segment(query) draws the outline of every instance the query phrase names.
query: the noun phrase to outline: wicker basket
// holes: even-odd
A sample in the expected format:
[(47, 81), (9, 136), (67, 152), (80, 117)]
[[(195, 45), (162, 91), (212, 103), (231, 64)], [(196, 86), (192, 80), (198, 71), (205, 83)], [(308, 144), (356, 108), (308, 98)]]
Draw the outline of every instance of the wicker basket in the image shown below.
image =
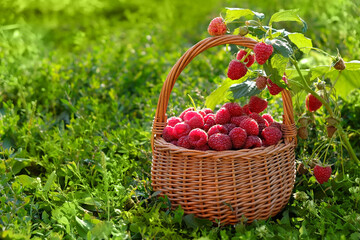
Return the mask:
[(198, 217), (205, 218), (215, 222), (219, 221), (224, 224), (235, 224), (245, 217), (249, 223), (257, 219), (266, 219), (277, 214), (287, 203), (293, 188), (295, 176), (295, 158), (294, 149), (296, 145), (296, 127), (294, 123), (292, 100), (288, 90), (282, 90), (283, 107), (284, 113), (282, 126), (284, 139), (276, 145), (251, 149), (220, 151), (201, 151), (185, 149), (166, 142), (161, 136), (167, 120), (166, 111), (171, 92), (176, 80), (185, 67), (200, 53), (212, 47), (225, 44), (233, 44), (247, 47), (252, 49), (257, 42), (251, 39), (233, 35), (223, 35), (225, 36), (211, 37), (200, 41), (186, 52), (173, 67), (167, 77), (160, 94), (152, 132), (152, 145), (153, 153), (151, 174), (152, 178), (152, 186), (155, 191), (161, 191), (161, 195), (167, 195), (171, 202), (173, 209), (180, 204), (186, 214), (193, 214)]

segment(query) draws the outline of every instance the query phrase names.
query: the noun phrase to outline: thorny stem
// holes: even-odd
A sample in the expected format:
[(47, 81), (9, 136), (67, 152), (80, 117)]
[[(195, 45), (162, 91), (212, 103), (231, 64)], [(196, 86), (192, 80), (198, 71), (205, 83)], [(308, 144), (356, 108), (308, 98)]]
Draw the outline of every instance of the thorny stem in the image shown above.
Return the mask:
[[(306, 80), (303, 76), (298, 65), (296, 60), (291, 58), (290, 60), (295, 67), (304, 85), (304, 89), (318, 99), (324, 106), (327, 110), (329, 114), (332, 118), (335, 118), (335, 115), (330, 106), (328, 102), (327, 102), (319, 95), (314, 91), (311, 89)], [(339, 121), (336, 125), (337, 130), (341, 138), (344, 145), (348, 151), (349, 154), (351, 159), (353, 160), (358, 164), (360, 164), (360, 160), (357, 157), (350, 143), (348, 138), (343, 129)]]

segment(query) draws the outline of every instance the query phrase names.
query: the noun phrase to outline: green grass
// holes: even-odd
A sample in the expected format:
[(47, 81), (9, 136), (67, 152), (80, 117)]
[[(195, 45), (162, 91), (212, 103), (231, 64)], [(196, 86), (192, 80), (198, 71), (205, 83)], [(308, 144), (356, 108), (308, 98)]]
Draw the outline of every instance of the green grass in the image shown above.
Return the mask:
[[(8, 239), (244, 239), (320, 239), (325, 236), (329, 239), (358, 239), (360, 235), (359, 193), (360, 185), (360, 168), (345, 158), (334, 166), (336, 178), (320, 187), (311, 174), (297, 176), (294, 192), (306, 192), (307, 199), (296, 199), (292, 197), (283, 212), (273, 219), (255, 222), (251, 225), (219, 226), (185, 215), (181, 208), (170, 212), (168, 200), (155, 197), (150, 184), (151, 151), (150, 142), (151, 126), (162, 84), (171, 67), (184, 52), (196, 42), (208, 36), (206, 30), (209, 20), (219, 14), (222, 7), (236, 5), (232, 3), (211, 1), (119, 1), (31, 1), (17, 0), (2, 2), (0, 22), (0, 145), (1, 152), (0, 173), (0, 238)], [(300, 14), (309, 24), (309, 34), (318, 46), (335, 54), (338, 47), (346, 60), (359, 58), (359, 31), (353, 27), (358, 21), (358, 9), (352, 1), (331, 2), (323, 9), (324, 0), (299, 8), (300, 1), (282, 1), (247, 3), (236, 7), (248, 7), (270, 15), (279, 9), (300, 8)], [(198, 56), (185, 70), (174, 87), (168, 108), (168, 115), (177, 114), (191, 103), (185, 95), (190, 94), (197, 104), (202, 105), (205, 97), (214, 90), (224, 77), (230, 55), (219, 48), (214, 48)], [(343, 115), (351, 133), (350, 138), (358, 142), (359, 131), (358, 114), (359, 91), (355, 91), (349, 99), (340, 99)], [(299, 141), (297, 157), (309, 157), (317, 139), (322, 139), (327, 133), (317, 131), (314, 126), (324, 123), (320, 120), (312, 125), (312, 141)], [(332, 151), (334, 159), (339, 156), (342, 148), (338, 146)], [(355, 152), (360, 153), (359, 145), (354, 144)]]

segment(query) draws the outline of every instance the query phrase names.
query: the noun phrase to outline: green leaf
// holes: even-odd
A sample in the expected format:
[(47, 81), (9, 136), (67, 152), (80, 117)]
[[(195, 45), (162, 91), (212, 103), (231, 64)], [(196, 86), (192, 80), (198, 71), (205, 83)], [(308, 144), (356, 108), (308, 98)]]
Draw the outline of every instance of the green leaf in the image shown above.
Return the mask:
[(299, 23), (303, 25), (303, 27), (307, 29), (306, 24), (298, 15), (298, 10), (285, 10), (276, 13), (272, 15), (269, 24), (269, 26), (272, 26), (272, 23), (275, 22), (290, 21), (294, 21)]
[(76, 113), (77, 111), (77, 110), (68, 100), (64, 99), (60, 99), (60, 100), (64, 105), (68, 106), (73, 113)]
[(38, 182), (37, 180), (27, 175), (20, 175), (15, 177), (17, 178), (15, 179), (18, 179), (20, 183), (21, 183), (24, 188), (28, 187), (32, 188), (36, 187), (36, 183)]
[(293, 53), (293, 51), (290, 44), (289, 45), (288, 41), (283, 38), (284, 39), (274, 39), (267, 42), (273, 46), (274, 50), (274, 53), (279, 53), (285, 57), (287, 58), (291, 56)]
[(227, 24), (232, 22), (242, 17), (250, 16), (254, 16), (254, 14), (257, 18), (262, 19), (264, 18), (264, 14), (253, 11), (249, 9), (235, 8), (226, 8), (226, 12), (225, 21)]
[(52, 185), (54, 182), (56, 175), (56, 171), (54, 170), (50, 175), (48, 178), (48, 180), (47, 180), (45, 185), (43, 189), (43, 190), (46, 194), (50, 189)]
[(305, 53), (306, 54), (308, 54), (311, 49), (313, 45), (312, 44), (312, 40), (308, 38), (306, 38), (303, 34), (299, 33), (291, 33), (293, 34), (289, 34), (288, 36), (291, 42), (295, 44), (299, 49), (301, 51)]
[(255, 82), (250, 80), (247, 80), (242, 83), (234, 84), (230, 87), (231, 92), (232, 91), (234, 99), (238, 99), (242, 97), (246, 97), (255, 95), (261, 92), (256, 86), (256, 84)]
[(347, 70), (360, 70), (360, 61), (358, 60), (352, 60), (354, 61), (346, 62), (345, 61), (346, 69)]
[(242, 82), (243, 81), (249, 77), (251, 73), (250, 74), (248, 70), (248, 73), (243, 77), (238, 80), (232, 80), (228, 78), (224, 80), (220, 87), (219, 87), (215, 90), (208, 96), (207, 95), (205, 104), (207, 108), (215, 109), (216, 105), (226, 101), (227, 100), (231, 97), (230, 92), (228, 91), (231, 85)]
[(286, 88), (287, 86), (282, 79), (283, 75), (285, 72), (289, 59), (279, 54), (274, 54), (270, 59), (270, 61), (267, 61), (263, 66), (267, 76), (270, 76), (270, 78), (274, 83), (283, 88)]

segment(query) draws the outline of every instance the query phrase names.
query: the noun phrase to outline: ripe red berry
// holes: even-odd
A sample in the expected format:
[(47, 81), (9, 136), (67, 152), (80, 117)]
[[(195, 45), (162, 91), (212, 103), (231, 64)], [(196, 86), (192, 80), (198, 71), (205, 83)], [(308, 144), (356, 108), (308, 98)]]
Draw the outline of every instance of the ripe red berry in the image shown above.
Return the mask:
[(216, 36), (223, 35), (227, 32), (227, 28), (225, 23), (223, 19), (220, 17), (215, 17), (210, 23), (208, 27), (208, 33), (212, 36)]
[(215, 116), (215, 122), (218, 124), (225, 124), (230, 122), (231, 116), (229, 111), (228, 110), (228, 109), (221, 107), (223, 108), (220, 108), (217, 112)]
[(179, 117), (170, 117), (167, 121), (167, 125), (170, 126), (174, 127), (177, 123), (182, 122), (182, 119)]
[(230, 137), (228, 135), (220, 133), (219, 133), (212, 135), (209, 137), (208, 144), (210, 148), (219, 151), (230, 150), (232, 147), (232, 145)]
[(242, 121), (239, 126), (245, 130), (248, 136), (249, 135), (255, 135), (255, 136), (259, 134), (259, 128), (258, 124), (255, 120), (251, 118), (247, 118)]
[(229, 64), (227, 75), (228, 77), (229, 78), (233, 80), (237, 80), (241, 78), (246, 75), (248, 69), (246, 68), (245, 64), (240, 62), (237, 60), (232, 60)]
[(238, 127), (236, 125), (232, 123), (230, 123), (222, 125), (228, 130), (228, 134), (233, 128)]
[(263, 111), (267, 108), (268, 104), (268, 102), (267, 101), (260, 98), (256, 96), (252, 96), (250, 99), (249, 104), (248, 103), (249, 108), (252, 113), (259, 113)]
[(261, 135), (264, 140), (265, 145), (267, 145), (268, 146), (277, 144), (281, 139), (282, 137), (282, 131), (275, 127), (266, 127), (266, 128), (262, 130)]
[(310, 93), (309, 93), (306, 98), (306, 106), (307, 110), (310, 110), (308, 111), (313, 112), (319, 109), (322, 105), (321, 101), (320, 101), (314, 96)]
[(261, 139), (257, 136), (248, 136), (246, 140), (245, 144), (243, 148), (248, 149), (257, 147), (261, 147), (262, 145), (263, 144)]
[(165, 141), (170, 142), (176, 139), (174, 132), (174, 128), (171, 126), (166, 126), (163, 130), (162, 136)]
[(198, 112), (194, 111), (189, 111), (185, 114), (184, 119), (185, 123), (187, 123), (192, 129), (197, 128), (202, 128), (204, 125), (204, 119), (202, 115)]
[(266, 121), (270, 124), (274, 122), (274, 121), (273, 117), (269, 114), (263, 114), (262, 117), (263, 118), (266, 120), (268, 120)]
[(208, 144), (204, 144), (206, 145), (203, 145), (199, 147), (195, 147), (195, 150), (205, 151), (210, 150), (210, 148)]
[(194, 111), (194, 108), (192, 107), (186, 109), (180, 114), (179, 118), (180, 117), (183, 121), (184, 119), (185, 114), (189, 111)]
[[(250, 54), (245, 58), (244, 63), (245, 63), (247, 67), (249, 67), (253, 64), (255, 60), (254, 55)], [(244, 50), (240, 50), (237, 54), (236, 59), (240, 61), (245, 55), (246, 57), (247, 51)]]
[(247, 104), (243, 106), (243, 112), (248, 115), (252, 113), (251, 112), (249, 109), (249, 105)]
[(232, 129), (230, 133), (229, 134), (230, 137), (232, 142), (233, 148), (238, 149), (242, 148), (245, 144), (247, 138), (247, 134), (245, 130), (239, 127), (235, 127), (237, 128)]
[(198, 128), (191, 130), (188, 136), (190, 144), (194, 147), (200, 147), (206, 144), (208, 140), (208, 136), (206, 132), (203, 130), (199, 128)]
[(320, 184), (324, 184), (323, 183), (328, 181), (331, 175), (332, 171), (331, 167), (330, 166), (324, 167), (317, 165), (314, 168), (314, 172), (313, 172), (315, 177)]
[(206, 108), (201, 110), (202, 111), (207, 115), (210, 114), (213, 114), (213, 110), (209, 108)]
[(258, 76), (256, 79), (256, 85), (259, 90), (264, 90), (262, 89), (266, 88), (267, 82), (267, 78), (263, 76)]
[(235, 124), (236, 126), (240, 126), (241, 122), (246, 119), (249, 118), (247, 115), (242, 115), (244, 116), (240, 116), (232, 117), (231, 119), (231, 123)]
[(282, 124), (278, 122), (275, 122), (275, 121), (269, 125), (269, 127), (273, 127), (277, 128), (281, 131), (282, 131), (281, 126)]
[(233, 102), (228, 102), (230, 103), (225, 103), (222, 107), (226, 108), (227, 110), (228, 108), (229, 114), (230, 112), (231, 117), (237, 116), (241, 116), (243, 113), (242, 107), (237, 103)]
[(269, 45), (263, 42), (261, 42), (256, 44), (253, 50), (255, 54), (255, 58), (258, 63), (258, 64), (263, 65), (269, 58), (272, 55), (273, 51), (273, 46), (271, 45)]
[(208, 131), (208, 136), (210, 136), (214, 134), (219, 133), (228, 134), (228, 130), (222, 125), (217, 124), (217, 125), (212, 126)]
[(263, 124), (267, 125), (266, 124), (268, 125), (267, 121), (258, 114), (256, 113), (252, 113), (248, 116), (253, 119), (259, 124)]
[(182, 137), (183, 136), (187, 136), (190, 131), (191, 131), (191, 127), (186, 123), (184, 122), (180, 122), (182, 123), (177, 123), (174, 127), (174, 135), (176, 139), (178, 139)]
[(280, 93), (280, 92), (284, 89), (278, 86), (278, 85), (274, 83), (269, 79), (267, 79), (267, 86), (271, 95), (276, 95)]
[(183, 137), (179, 138), (177, 142), (177, 146), (183, 147), (189, 149), (193, 148), (192, 147), (192, 146), (189, 141), (189, 137), (187, 135), (185, 136), (181, 136)]

